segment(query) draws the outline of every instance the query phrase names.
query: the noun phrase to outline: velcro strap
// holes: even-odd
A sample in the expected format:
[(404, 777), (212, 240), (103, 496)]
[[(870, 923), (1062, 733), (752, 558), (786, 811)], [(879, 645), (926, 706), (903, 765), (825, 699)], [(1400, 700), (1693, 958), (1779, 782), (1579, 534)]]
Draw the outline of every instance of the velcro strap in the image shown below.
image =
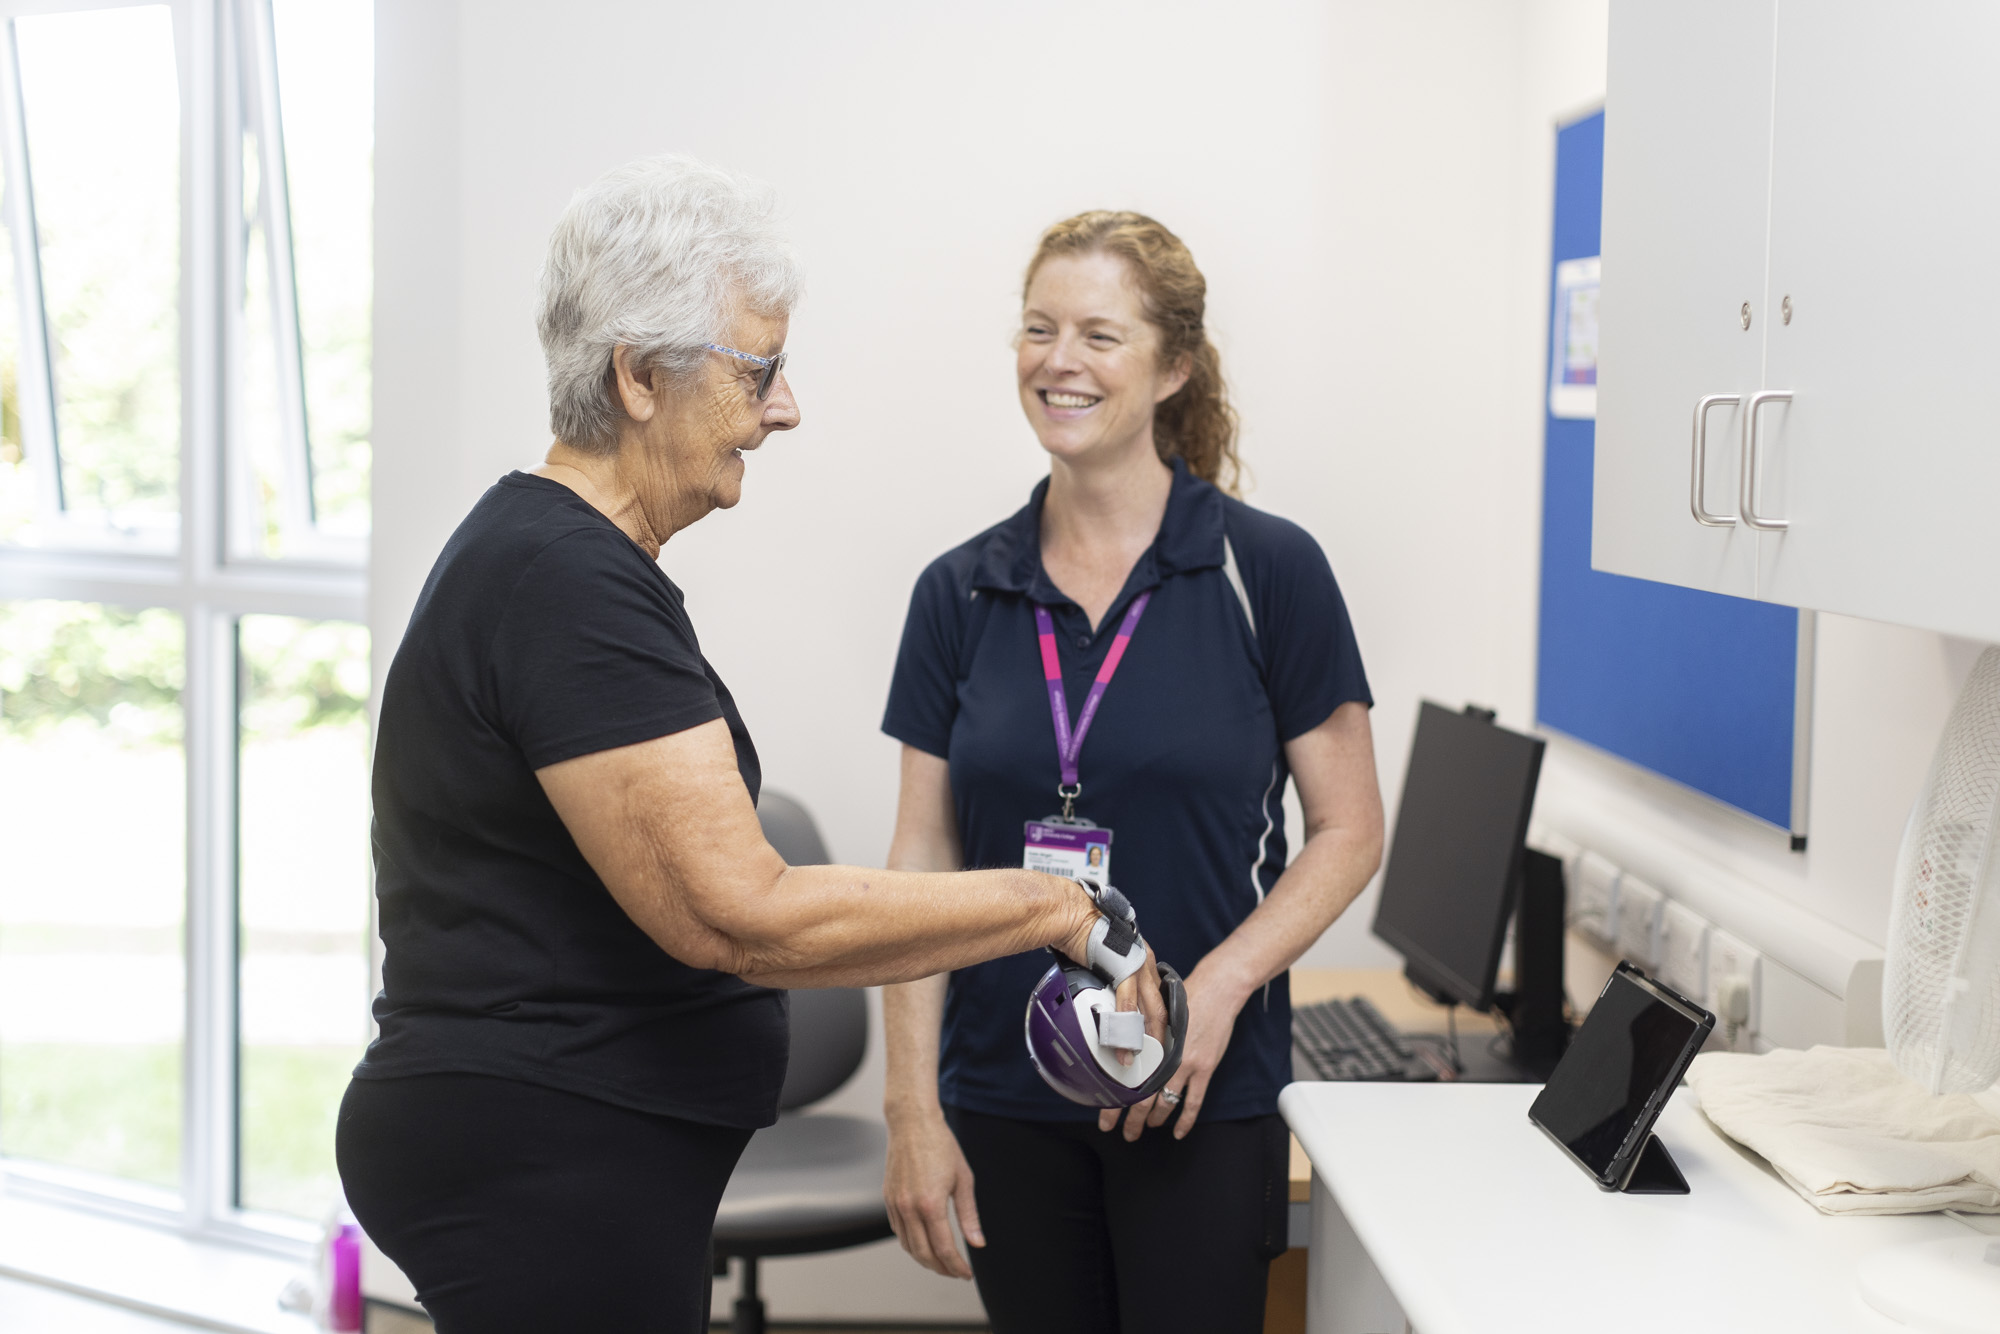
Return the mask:
[(1127, 1051), (1142, 1051), (1144, 1044), (1145, 1030), (1143, 1016), (1137, 1010), (1100, 1012), (1098, 1019), (1099, 1044)]
[(1091, 930), (1085, 965), (1113, 988), (1141, 969), (1146, 958), (1146, 947), (1133, 922), (1122, 918), (1100, 917)]
[(1136, 911), (1130, 902), (1119, 890), (1112, 886), (1095, 886), (1086, 881), (1079, 881), (1086, 888), (1102, 915), (1125, 921), (1136, 923)]

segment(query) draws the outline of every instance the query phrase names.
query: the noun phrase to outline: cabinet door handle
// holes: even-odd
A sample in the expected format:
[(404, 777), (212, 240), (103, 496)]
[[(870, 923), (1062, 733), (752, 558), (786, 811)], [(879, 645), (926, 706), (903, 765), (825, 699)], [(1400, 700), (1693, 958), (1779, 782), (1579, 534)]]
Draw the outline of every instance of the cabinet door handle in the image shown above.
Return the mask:
[(1754, 393), (1748, 398), (1744, 410), (1744, 441), (1739, 502), (1743, 520), (1752, 527), (1763, 530), (1783, 530), (1789, 527), (1789, 519), (1758, 515), (1756, 504), (1760, 439), (1758, 423), (1761, 406), (1770, 402), (1791, 402), (1793, 393), (1788, 390), (1765, 390)]
[(1701, 398), (1694, 409), (1691, 456), (1690, 508), (1695, 521), (1705, 526), (1718, 527), (1733, 527), (1739, 519), (1733, 514), (1717, 515), (1707, 511), (1704, 504), (1704, 485), (1706, 458), (1706, 420), (1711, 407), (1740, 403), (1740, 394), (1712, 394)]

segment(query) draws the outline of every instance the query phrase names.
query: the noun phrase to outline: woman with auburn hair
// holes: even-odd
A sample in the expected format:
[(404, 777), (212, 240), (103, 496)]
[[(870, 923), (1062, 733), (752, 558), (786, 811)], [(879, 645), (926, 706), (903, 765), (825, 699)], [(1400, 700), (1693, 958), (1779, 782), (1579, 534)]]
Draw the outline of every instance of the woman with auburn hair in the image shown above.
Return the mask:
[[(1236, 421), (1204, 322), (1206, 283), (1184, 243), (1157, 221), (1131, 212), (1090, 211), (1049, 228), (1026, 270), (1016, 369), (1021, 406), (1050, 460), (1050, 473), (1015, 515), (934, 561), (917, 581), (883, 727), (905, 745), (891, 867), (922, 872), (1009, 865), (1057, 866), (1117, 885), (1138, 908), (1158, 957), (1186, 974), (1190, 1023), (1181, 1064), (1163, 1091), (1122, 1114), (1063, 1102), (1021, 1057), (1021, 1006), (1047, 959), (1019, 954), (888, 988), (890, 1158), (884, 1191), (898, 1236), (913, 1258), (938, 1273), (976, 1279), (995, 1332), (1259, 1331), (1269, 1260), (1285, 1249), (1287, 1137), (1275, 1100), (1291, 1074), (1287, 969), (1364, 887), (1381, 860), (1382, 820), (1368, 715), (1371, 698), (1341, 595), (1322, 550), (1306, 531), (1237, 499)], [(1305, 839), (1290, 863), (1282, 799), (1288, 777), (1299, 785)], [(961, 1257), (950, 1224), (954, 1207), (971, 1256)]]

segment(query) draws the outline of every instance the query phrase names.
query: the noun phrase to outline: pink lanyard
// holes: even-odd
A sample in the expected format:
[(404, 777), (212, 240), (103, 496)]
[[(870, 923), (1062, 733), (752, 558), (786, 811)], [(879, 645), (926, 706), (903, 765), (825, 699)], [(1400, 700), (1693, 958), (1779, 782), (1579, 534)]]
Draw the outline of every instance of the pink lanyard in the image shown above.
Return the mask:
[(1038, 636), (1058, 750), (1060, 777), (1058, 793), (1064, 801), (1063, 818), (1072, 818), (1075, 798), (1081, 793), (1078, 762), (1083, 742), (1094, 720), (1106, 689), (1120, 664), (1137, 624), (1150, 600), (1151, 589), (1135, 597), (1090, 688), (1075, 729), (1071, 730), (1051, 614), (1047, 608), (1037, 602), (1035, 609)]

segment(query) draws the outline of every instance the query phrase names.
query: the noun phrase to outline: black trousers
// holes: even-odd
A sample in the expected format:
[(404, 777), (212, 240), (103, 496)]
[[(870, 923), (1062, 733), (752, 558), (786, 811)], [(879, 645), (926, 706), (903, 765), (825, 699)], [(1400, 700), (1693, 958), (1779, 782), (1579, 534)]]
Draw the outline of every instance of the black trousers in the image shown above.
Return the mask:
[(975, 1195), (986, 1246), (970, 1250), (971, 1265), (995, 1334), (1261, 1334), (1269, 1263), (1286, 1248), (1289, 1137), (1280, 1116), (1198, 1123), (1185, 1140), (1174, 1141), (1170, 1126), (1148, 1129), (1135, 1144), (1091, 1124), (1034, 1122), (947, 1108), (947, 1118), (975, 1175)]
[(695, 1334), (708, 1328), (710, 1237), (719, 1200), (751, 1132), (634, 1111), (577, 1095), (501, 1078), (444, 1074), (351, 1082), (337, 1118), (337, 1161), (348, 1202), (368, 1236), (409, 1276), (440, 1334), (538, 1334), (587, 1329), (593, 1334)]

